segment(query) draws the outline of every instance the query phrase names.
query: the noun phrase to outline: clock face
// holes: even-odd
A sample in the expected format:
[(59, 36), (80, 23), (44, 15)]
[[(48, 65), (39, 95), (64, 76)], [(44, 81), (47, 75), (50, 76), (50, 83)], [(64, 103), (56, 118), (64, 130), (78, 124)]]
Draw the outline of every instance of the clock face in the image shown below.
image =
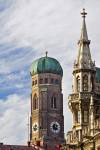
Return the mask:
[(38, 123), (37, 122), (33, 124), (32, 128), (33, 132), (37, 132), (38, 130)]
[(60, 131), (60, 124), (57, 122), (55, 121), (50, 124), (50, 128), (53, 133), (59, 133)]

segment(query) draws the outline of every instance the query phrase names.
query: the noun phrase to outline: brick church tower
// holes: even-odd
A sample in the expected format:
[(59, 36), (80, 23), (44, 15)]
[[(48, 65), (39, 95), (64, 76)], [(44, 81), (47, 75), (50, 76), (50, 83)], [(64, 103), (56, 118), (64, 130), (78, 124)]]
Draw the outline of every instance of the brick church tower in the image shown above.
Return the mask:
[(53, 145), (53, 147), (57, 144), (62, 144), (64, 141), (64, 126), (63, 107), (63, 102), (62, 85), (62, 81), (63, 71), (61, 66), (59, 62), (55, 59), (47, 56), (47, 54), (46, 52), (46, 56), (38, 59), (33, 62), (31, 68), (32, 86), (31, 103), (30, 132), (30, 139), (32, 144), (34, 144), (36, 142), (44, 143), (42, 144), (47, 148), (45, 149), (50, 149), (50, 145)]

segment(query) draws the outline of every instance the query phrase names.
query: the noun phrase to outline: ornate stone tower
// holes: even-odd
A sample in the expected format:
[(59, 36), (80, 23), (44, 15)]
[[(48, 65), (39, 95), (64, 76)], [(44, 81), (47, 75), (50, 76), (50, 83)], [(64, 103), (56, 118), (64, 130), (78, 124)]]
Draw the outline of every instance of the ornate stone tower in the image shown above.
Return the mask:
[[(82, 141), (83, 137), (83, 135), (87, 134), (88, 132), (92, 132), (91, 130), (93, 129), (93, 125), (92, 125), (94, 117), (94, 107), (93, 103), (95, 87), (95, 79), (96, 71), (95, 64), (92, 60), (89, 45), (90, 45), (90, 41), (88, 38), (87, 30), (86, 27), (85, 18), (87, 14), (85, 11), (85, 9), (84, 8), (82, 14), (81, 12), (82, 18), (82, 23), (81, 34), (80, 39), (78, 43), (79, 51), (78, 49), (78, 54), (77, 58), (74, 63), (73, 76), (73, 85), (72, 94), (69, 95), (69, 108), (71, 109), (73, 116), (73, 122), (72, 139), (73, 143), (77, 142), (78, 141)], [(91, 120), (91, 116), (92, 118), (92, 123)]]
[(31, 68), (32, 85), (31, 104), (31, 116), (30, 131), (30, 135), (31, 143), (38, 141), (42, 142), (47, 145), (60, 144), (64, 142), (64, 126), (63, 107), (63, 102), (62, 85), (62, 81), (63, 71), (61, 66), (57, 60), (53, 58), (47, 56), (47, 54), (46, 52), (46, 56), (38, 59), (33, 62)]

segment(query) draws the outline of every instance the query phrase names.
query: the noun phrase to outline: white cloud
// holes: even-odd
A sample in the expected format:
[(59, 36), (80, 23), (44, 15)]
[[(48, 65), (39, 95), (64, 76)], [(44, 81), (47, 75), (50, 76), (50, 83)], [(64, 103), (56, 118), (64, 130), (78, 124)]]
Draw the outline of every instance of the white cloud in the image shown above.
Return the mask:
[(28, 126), (27, 128), (28, 120), (28, 116), (30, 105), (29, 106), (30, 101), (28, 97), (21, 96), (15, 95), (11, 95), (5, 100), (0, 100), (0, 108), (1, 106), (0, 113), (0, 130), (1, 128), (0, 135), (0, 142), (4, 142), (6, 144), (26, 144), (28, 135)]

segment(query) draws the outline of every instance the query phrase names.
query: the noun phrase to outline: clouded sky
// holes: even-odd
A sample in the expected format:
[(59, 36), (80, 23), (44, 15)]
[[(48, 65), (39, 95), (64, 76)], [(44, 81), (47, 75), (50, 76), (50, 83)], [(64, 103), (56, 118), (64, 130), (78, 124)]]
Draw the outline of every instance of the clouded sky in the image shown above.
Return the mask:
[(88, 14), (86, 19), (89, 38), (92, 41), (90, 46), (93, 60), (95, 60), (97, 66), (100, 66), (100, 57), (99, 53), (100, 47), (99, 41), (100, 35), (100, 22), (99, 18), (100, 10), (100, 1), (92, 0), (36, 0), (0, 0), (0, 142), (11, 144), (25, 144), (27, 141), (27, 131), (28, 113), (30, 109), (29, 102), (30, 104), (31, 82), (30, 74), (29, 72), (32, 61), (37, 58), (45, 55), (45, 51), (48, 51), (50, 57), (54, 57), (59, 60), (64, 70), (63, 84), (64, 104), (65, 128), (65, 134), (71, 126), (71, 114), (67, 106), (68, 100), (67, 98), (69, 93), (71, 93), (72, 79), (72, 75), (73, 63), (76, 57), (78, 49), (77, 42), (80, 36), (81, 20), (80, 12), (83, 7), (85, 7)]

